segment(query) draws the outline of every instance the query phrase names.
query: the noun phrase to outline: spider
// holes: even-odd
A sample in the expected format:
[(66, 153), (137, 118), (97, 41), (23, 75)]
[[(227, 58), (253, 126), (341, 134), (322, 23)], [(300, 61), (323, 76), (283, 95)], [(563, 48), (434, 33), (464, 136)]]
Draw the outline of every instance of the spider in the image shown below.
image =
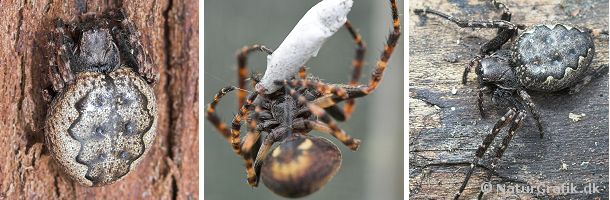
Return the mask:
[[(594, 45), (590, 30), (578, 28), (562, 24), (556, 24), (536, 25), (528, 27), (524, 25), (510, 22), (511, 14), (505, 4), (492, 0), (494, 8), (502, 11), (501, 20), (481, 21), (460, 20), (452, 16), (435, 10), (425, 9), (414, 9), (414, 13), (421, 16), (432, 14), (452, 22), (463, 28), (491, 28), (498, 29), (495, 37), (481, 46), (479, 54), (465, 67), (461, 83), (466, 84), (468, 74), (474, 66), (477, 76), (478, 86), (478, 107), (480, 114), (484, 118), (483, 97), (485, 93), (490, 94), (494, 103), (508, 106), (508, 110), (495, 124), (490, 134), (486, 135), (482, 143), (478, 148), (458, 192), (454, 195), (454, 199), (458, 199), (464, 190), (476, 166), (502, 128), (511, 125), (496, 153), (486, 177), (487, 182), (491, 177), (490, 171), (494, 171), (498, 163), (516, 132), (522, 125), (524, 119), (529, 113), (533, 117), (541, 137), (545, 136), (537, 109), (526, 90), (531, 90), (545, 92), (555, 92), (568, 89), (571, 94), (579, 91), (594, 77), (606, 73), (608, 69), (607, 65), (597, 68), (589, 67), (594, 55)], [(508, 48), (501, 47), (513, 38), (517, 40)], [(477, 197), (482, 198), (483, 190)], [(518, 30), (525, 30), (519, 35)]]
[[(271, 55), (274, 51), (262, 45), (254, 45), (242, 48), (237, 56), (238, 64), (238, 86), (228, 86), (219, 90), (214, 99), (207, 107), (207, 118), (230, 144), (235, 153), (242, 157), (245, 163), (248, 184), (256, 188), (261, 177), (267, 187), (275, 193), (287, 197), (302, 197), (317, 191), (335, 175), (341, 165), (341, 153), (335, 145), (324, 138), (307, 135), (314, 130), (329, 134), (337, 139), (353, 151), (357, 150), (362, 141), (352, 137), (338, 127), (337, 122), (347, 120), (354, 110), (355, 98), (363, 97), (374, 91), (379, 85), (386, 67), (400, 36), (400, 23), (396, 0), (390, 0), (392, 16), (393, 28), (388, 37), (387, 42), (368, 84), (360, 84), (358, 80), (360, 76), (366, 47), (360, 36), (349, 21), (344, 24), (357, 46), (352, 66), (352, 74), (349, 84), (326, 84), (311, 76), (307, 76), (306, 67), (302, 66), (297, 76), (286, 80), (278, 80), (274, 82), (281, 89), (269, 94), (259, 91), (248, 94), (241, 88), (246, 88), (248, 77), (246, 62), (249, 54), (258, 51)], [(216, 113), (216, 106), (225, 94), (237, 90), (239, 112), (234, 116), (230, 130)], [(240, 128), (244, 119), (247, 125), (247, 132), (242, 141)], [(253, 77), (253, 87), (260, 79)], [(337, 105), (341, 102), (345, 102), (343, 109)], [(272, 150), (273, 143), (280, 144)]]

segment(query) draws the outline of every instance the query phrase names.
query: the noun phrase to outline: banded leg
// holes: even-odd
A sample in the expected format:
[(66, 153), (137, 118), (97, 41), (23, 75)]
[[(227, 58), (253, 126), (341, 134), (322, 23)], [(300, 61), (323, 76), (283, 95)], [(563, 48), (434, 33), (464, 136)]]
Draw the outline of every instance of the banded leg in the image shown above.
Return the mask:
[(463, 73), (462, 80), (462, 84), (464, 84), (464, 86), (467, 82), (467, 77), (469, 73), (472, 69), (474, 67), (475, 69), (481, 66), (480, 61), (482, 58), (482, 57), (478, 55), (470, 61), (469, 65), (466, 66)]
[(116, 20), (120, 21), (120, 28), (113, 28), (112, 31), (117, 42), (117, 46), (121, 49), (121, 53), (126, 60), (128, 65), (134, 68), (135, 71), (144, 76), (148, 83), (154, 83), (159, 79), (158, 74), (152, 63), (151, 58), (146, 50), (140, 42), (141, 41), (149, 41), (147, 40), (141, 40), (141, 34), (136, 30), (135, 25), (128, 20), (123, 10), (119, 10), (111, 13)]
[(300, 90), (310, 88), (315, 90), (322, 94), (326, 94), (325, 96), (318, 98), (314, 100), (314, 104), (315, 104), (323, 108), (329, 114), (334, 118), (340, 121), (346, 120), (346, 116), (343, 109), (342, 111), (336, 104), (339, 102), (349, 98), (349, 92), (344, 88), (337, 86), (325, 84), (317, 81), (307, 80), (286, 80), (284, 81), (278, 81), (274, 84), (283, 85), (288, 85), (294, 88), (300, 87), (302, 89)]
[[(248, 78), (247, 59), (250, 53), (257, 51), (264, 52), (269, 55), (273, 53), (273, 50), (262, 45), (257, 44), (250, 46), (246, 46), (240, 49), (237, 54), (238, 74), (238, 88), (245, 89), (246, 87), (246, 81)], [(238, 101), (238, 110), (245, 103), (246, 99), (246, 91), (244, 90), (237, 91)]]
[[(509, 129), (507, 136), (504, 137), (500, 146), (496, 152), (494, 159), (491, 164), (491, 168), (487, 173), (486, 182), (489, 182), (491, 178), (491, 172), (495, 171), (497, 164), (503, 155), (510, 142), (514, 136), (517, 130), (522, 127), (522, 122), (526, 116), (525, 112), (521, 111), (519, 111), (510, 128)], [(482, 190), (478, 196), (479, 200), (481, 199), (483, 194), (484, 194)]]
[(241, 155), (241, 150), (240, 146), (241, 140), (240, 136), (241, 132), (241, 121), (245, 118), (248, 113), (248, 109), (251, 107), (254, 100), (258, 95), (258, 93), (251, 93), (249, 97), (247, 98), (245, 103), (243, 104), (239, 110), (239, 111), (234, 117), (232, 121), (231, 137), (230, 138), (232, 148), (236, 154)]
[(516, 109), (512, 108), (508, 110), (508, 111), (494, 126), (491, 133), (487, 135), (484, 139), (482, 144), (478, 148), (475, 154), (475, 157), (471, 163), (470, 167), (461, 186), (458, 191), (455, 195), (454, 200), (458, 199), (464, 190), (473, 172), (475, 167), (483, 156), (501, 129), (507, 125), (512, 121), (516, 114)]
[(50, 56), (50, 69), (48, 70), (50, 78), (54, 92), (58, 92), (62, 90), (65, 86), (69, 84), (73, 81), (72, 68), (71, 64), (75, 61), (73, 53), (74, 43), (65, 31), (65, 27), (64, 23), (61, 19), (57, 19), (55, 32), (52, 36), (51, 40), (49, 43), (51, 49), (57, 53), (54, 55)]
[(489, 88), (485, 86), (483, 87), (478, 89), (478, 93), (477, 104), (478, 109), (482, 118), (485, 118), (485, 115), (483, 105), (483, 97), (485, 92), (489, 91)]
[[(361, 73), (364, 60), (364, 56), (366, 49), (365, 43), (363, 41), (361, 36), (353, 27), (349, 19), (344, 25), (347, 29), (352, 37), (357, 47), (355, 53), (355, 57), (352, 62), (352, 75), (349, 84), (351, 86), (355, 86), (359, 85), (359, 80)], [(355, 99), (349, 99), (345, 104), (343, 111), (345, 118), (344, 120), (350, 118), (355, 108)]]
[(414, 13), (421, 16), (424, 16), (428, 14), (432, 14), (440, 17), (450, 21), (462, 28), (498, 28), (515, 30), (518, 29), (525, 29), (526, 26), (521, 24), (515, 24), (511, 22), (504, 20), (491, 20), (487, 21), (469, 20), (462, 20), (447, 14), (431, 9), (425, 8), (423, 9), (414, 9)]
[(393, 28), (389, 35), (385, 45), (384, 46), (384, 50), (380, 56), (379, 60), (377, 61), (376, 66), (367, 85), (349, 86), (348, 88), (344, 88), (348, 93), (348, 98), (342, 98), (335, 95), (329, 98), (334, 100), (334, 104), (339, 103), (340, 101), (352, 99), (362, 97), (367, 95), (374, 91), (378, 87), (381, 80), (384, 72), (387, 67), (388, 60), (389, 60), (397, 44), (401, 34), (400, 29), (400, 22), (397, 4), (396, 0), (390, 0), (392, 12)]
[(256, 127), (257, 127), (256, 119), (258, 119), (258, 113), (263, 110), (258, 106), (256, 106), (254, 111), (251, 116), (249, 120), (247, 120), (248, 126), (248, 130), (247, 134), (244, 138), (244, 142), (241, 146), (242, 155), (244, 160), (247, 174), (247, 180), (250, 186), (257, 187), (259, 178), (257, 175), (259, 174), (260, 168), (257, 171), (254, 167), (254, 160), (259, 149), (261, 145), (260, 134)]
[(520, 97), (520, 98), (524, 100), (528, 110), (532, 115), (535, 120), (537, 128), (538, 128), (540, 134), (540, 138), (543, 138), (544, 134), (543, 128), (540, 122), (540, 115), (535, 105), (531, 99), (531, 98), (525, 90), (519, 90), (518, 93)]
[(308, 107), (312, 113), (318, 117), (318, 119), (328, 125), (331, 130), (330, 134), (339, 140), (345, 145), (352, 150), (357, 150), (361, 141), (358, 139), (353, 138), (346, 133), (341, 129), (338, 126), (334, 120), (327, 114), (323, 108), (315, 104), (311, 103), (304, 97), (298, 94), (296, 90), (293, 89), (290, 85), (286, 84), (285, 87), (289, 88), (289, 92), (292, 97)]
[(390, 33), (388, 37), (386, 45), (384, 45), (384, 50), (380, 57), (379, 61), (376, 63), (376, 67), (374, 71), (371, 76), (371, 80), (369, 82), (368, 86), (363, 89), (362, 92), (365, 96), (372, 92), (378, 87), (381, 80), (384, 72), (387, 67), (387, 63), (395, 48), (398, 42), (398, 40), (401, 34), (400, 29), (400, 22), (397, 4), (396, 0), (390, 0), (391, 4), (393, 25), (393, 29)]
[(214, 97), (213, 101), (209, 104), (208, 105), (206, 111), (206, 117), (214, 126), (219, 133), (230, 143), (231, 143), (231, 131), (228, 129), (226, 124), (222, 122), (220, 118), (216, 113), (216, 105), (220, 102), (221, 98), (227, 94), (228, 93), (236, 89), (236, 87), (232, 86), (228, 86), (219, 90), (219, 91)]

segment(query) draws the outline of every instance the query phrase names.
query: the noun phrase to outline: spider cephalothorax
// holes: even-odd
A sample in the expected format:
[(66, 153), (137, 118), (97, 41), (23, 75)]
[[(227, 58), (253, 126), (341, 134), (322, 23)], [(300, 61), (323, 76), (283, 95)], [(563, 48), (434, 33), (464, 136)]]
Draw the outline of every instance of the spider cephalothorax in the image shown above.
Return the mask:
[[(378, 87), (388, 62), (400, 35), (400, 25), (396, 0), (391, 0), (393, 29), (388, 38), (387, 43), (368, 84), (359, 84), (358, 80), (362, 66), (365, 47), (360, 37), (348, 20), (345, 25), (357, 45), (356, 56), (353, 62), (353, 72), (349, 85), (323, 83), (315, 78), (307, 77), (303, 65), (298, 74), (285, 80), (277, 80), (272, 82), (278, 89), (272, 91), (256, 91), (247, 96), (243, 88), (246, 88), (247, 74), (246, 62), (248, 54), (255, 51), (261, 51), (271, 55), (274, 51), (261, 45), (245, 46), (238, 54), (238, 87), (230, 86), (221, 89), (207, 107), (207, 118), (222, 135), (228, 140), (234, 151), (244, 158), (248, 177), (248, 183), (252, 186), (257, 186), (260, 177), (270, 190), (280, 195), (288, 197), (302, 197), (317, 191), (336, 174), (341, 164), (341, 153), (335, 145), (326, 139), (309, 135), (312, 130), (328, 134), (336, 138), (351, 150), (357, 150), (360, 144), (360, 140), (353, 138), (339, 128), (337, 122), (347, 120), (353, 111), (354, 99), (368, 95)], [(226, 93), (238, 89), (238, 100), (239, 112), (235, 115), (230, 131), (216, 114), (216, 105)], [(241, 133), (241, 124), (245, 119), (248, 131), (242, 142)], [(337, 103), (345, 101), (345, 106), (342, 110)], [(272, 150), (273, 143), (280, 144)], [(258, 80), (254, 78), (255, 85)]]
[[(484, 116), (483, 103), (483, 96), (486, 92), (491, 95), (494, 103), (508, 106), (508, 111), (495, 125), (490, 134), (485, 137), (482, 145), (477, 149), (476, 154), (464, 181), (454, 198), (458, 199), (465, 187), (475, 167), (501, 129), (510, 124), (509, 134), (505, 138), (496, 153), (496, 158), (492, 164), (492, 171), (495, 170), (497, 160), (501, 158), (508, 144), (527, 115), (531, 113), (542, 138), (544, 133), (537, 110), (526, 90), (531, 90), (545, 92), (554, 92), (566, 89), (573, 93), (577, 92), (594, 77), (607, 70), (607, 65), (595, 69), (589, 66), (594, 56), (594, 44), (590, 31), (572, 26), (557, 23), (529, 26), (510, 22), (511, 14), (505, 5), (492, 0), (494, 7), (502, 11), (501, 20), (479, 21), (460, 20), (452, 16), (435, 10), (425, 9), (414, 9), (415, 13), (421, 16), (432, 14), (451, 21), (462, 27), (483, 28), (493, 28), (498, 29), (496, 37), (485, 43), (480, 49), (479, 55), (475, 57), (465, 69), (461, 81), (466, 84), (468, 73), (474, 66), (479, 86), (478, 91), (478, 107), (481, 115)], [(502, 46), (514, 38), (515, 42), (506, 48)], [(484, 194), (480, 192), (479, 199)], [(517, 32), (523, 30), (521, 34)], [(490, 173), (487, 178), (489, 181)]]
[(157, 108), (152, 86), (156, 80), (156, 76), (145, 52), (139, 41), (138, 34), (133, 25), (126, 18), (123, 10), (112, 10), (100, 15), (84, 15), (82, 20), (66, 24), (59, 18), (56, 23), (56, 29), (50, 43), (51, 49), (49, 74), (54, 94), (47, 116), (45, 127), (47, 147), (61, 170), (76, 182), (89, 186), (100, 186), (110, 184), (119, 180), (136, 167), (150, 148), (156, 134)]

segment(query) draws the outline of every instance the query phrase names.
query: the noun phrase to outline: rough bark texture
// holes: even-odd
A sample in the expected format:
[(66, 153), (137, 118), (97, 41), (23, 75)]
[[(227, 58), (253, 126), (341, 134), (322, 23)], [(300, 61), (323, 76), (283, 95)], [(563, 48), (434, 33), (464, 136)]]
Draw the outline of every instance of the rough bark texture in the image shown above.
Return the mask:
[[(480, 20), (499, 19), (501, 14), (494, 10), (488, 1), (456, 1), (437, 0), (433, 1), (411, 1), (409, 17), (410, 37), (410, 150), (410, 197), (416, 199), (451, 199), (460, 186), (476, 150), (486, 134), (490, 133), (493, 125), (506, 111), (503, 107), (496, 107), (486, 95), (484, 106), (489, 117), (481, 119), (477, 107), (477, 86), (474, 73), (470, 73), (468, 85), (461, 85), (462, 70), (477, 53), (481, 45), (496, 34), (496, 30), (463, 29), (452, 23), (430, 15), (423, 26), (418, 16), (412, 13), (412, 9), (428, 7), (448, 13), (460, 18)], [(540, 139), (534, 121), (529, 117), (513, 139), (493, 175), (494, 192), (484, 196), (490, 199), (505, 198), (536, 199), (608, 199), (608, 74), (594, 80), (578, 94), (529, 92), (541, 113), (541, 121), (546, 131), (544, 139)], [(545, 22), (560, 22), (598, 29), (608, 29), (608, 1), (536, 1), (503, 1), (512, 11), (512, 21), (528, 25), (539, 24)], [(595, 183), (599, 188), (599, 194), (524, 193), (518, 194), (495, 192), (496, 184), (507, 184), (558, 186), (565, 183), (573, 183), (580, 190), (589, 183)], [(509, 128), (505, 128), (494, 142), (467, 186), (464, 199), (475, 198), (497, 148)], [(608, 40), (606, 36), (594, 40), (597, 54), (592, 63), (594, 67), (608, 63)], [(574, 122), (568, 117), (570, 113), (587, 115), (580, 121)], [(457, 94), (451, 92), (455, 87)]]
[[(2, 21), (0, 25), (0, 101), (0, 172), (0, 199), (66, 199), (97, 198), (120, 199), (196, 199), (198, 195), (198, 104), (197, 96), (198, 65), (198, 1), (188, 1), (94, 1), (81, 0), (71, 1), (39, 1), (9, 0), (0, 2)], [(122, 180), (112, 185), (101, 187), (85, 187), (77, 185), (62, 175), (49, 155), (44, 143), (44, 120), (49, 103), (43, 97), (43, 90), (48, 89), (50, 84), (44, 74), (49, 61), (43, 55), (47, 41), (45, 35), (54, 28), (53, 22), (57, 17), (69, 21), (81, 13), (90, 12), (98, 12), (117, 7), (123, 7), (142, 35), (143, 43), (148, 50), (160, 75), (160, 81), (155, 85), (159, 114), (158, 132), (152, 148), (138, 167)]]

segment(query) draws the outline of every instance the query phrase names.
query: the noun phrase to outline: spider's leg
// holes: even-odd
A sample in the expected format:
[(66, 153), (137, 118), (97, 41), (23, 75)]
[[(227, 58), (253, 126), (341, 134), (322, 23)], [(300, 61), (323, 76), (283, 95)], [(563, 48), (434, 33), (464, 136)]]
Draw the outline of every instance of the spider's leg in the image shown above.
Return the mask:
[[(140, 33), (136, 30), (135, 25), (128, 20), (124, 11), (119, 9), (118, 11), (111, 13), (116, 20), (120, 21), (120, 28), (114, 28), (111, 30), (113, 33), (113, 37), (121, 53), (121, 57), (123, 57), (127, 63), (127, 66), (131, 67), (145, 78), (149, 84), (155, 83), (159, 78), (156, 70), (152, 63), (152, 59), (146, 50), (140, 42), (141, 41), (146, 42), (150, 40), (141, 40), (142, 37)], [(149, 46), (146, 43), (145, 46)]]
[(414, 9), (414, 13), (421, 16), (424, 16), (428, 14), (432, 14), (440, 17), (450, 21), (456, 24), (462, 28), (499, 28), (516, 30), (517, 29), (524, 29), (526, 25), (519, 24), (515, 24), (511, 22), (504, 20), (491, 20), (487, 21), (475, 20), (462, 20), (442, 12), (426, 8), (422, 9)]
[(70, 84), (73, 80), (72, 69), (72, 65), (78, 62), (76, 58), (73, 54), (74, 45), (74, 41), (66, 34), (64, 22), (60, 19), (56, 19), (56, 28), (51, 40), (49, 43), (49, 48), (50, 48), (57, 53), (51, 56), (49, 60), (50, 64), (49, 75), (52, 85), (54, 91), (57, 92), (61, 91), (66, 85)]
[[(349, 19), (344, 25), (347, 29), (352, 37), (357, 47), (356, 48), (355, 57), (352, 62), (352, 75), (349, 84), (351, 86), (355, 86), (359, 85), (359, 80), (361, 73), (362, 68), (364, 61), (364, 56), (366, 49), (365, 43), (362, 39), (361, 35), (354, 29)], [(344, 115), (346, 119), (350, 117), (354, 110), (355, 104), (355, 99), (349, 99), (345, 104), (343, 111)]]
[(216, 113), (216, 106), (220, 101), (223, 96), (232, 91), (236, 89), (236, 87), (232, 86), (228, 86), (219, 90), (219, 92), (214, 96), (214, 100), (209, 104), (208, 105), (206, 111), (206, 117), (214, 126), (221, 135), (230, 143), (231, 143), (231, 133), (227, 126)]
[(387, 63), (395, 48), (398, 42), (398, 40), (401, 34), (400, 29), (400, 22), (397, 4), (396, 0), (390, 0), (391, 4), (393, 25), (393, 29), (390, 33), (387, 40), (386, 44), (384, 46), (384, 50), (381, 55), (379, 61), (377, 61), (376, 66), (373, 73), (372, 72), (371, 79), (367, 87), (362, 90), (362, 91), (366, 96), (372, 92), (378, 87), (381, 80), (384, 72), (387, 67)]
[(361, 140), (353, 138), (346, 133), (341, 129), (340, 129), (336, 123), (326, 112), (323, 108), (313, 103), (309, 102), (306, 98), (302, 96), (295, 90), (291, 87), (288, 81), (283, 82), (276, 82), (276, 84), (283, 83), (285, 87), (289, 88), (289, 92), (292, 97), (297, 100), (304, 105), (306, 105), (314, 115), (318, 117), (318, 119), (328, 125), (331, 130), (330, 134), (339, 140), (348, 147), (353, 150), (357, 150)]
[(543, 128), (540, 122), (540, 115), (535, 105), (531, 99), (531, 98), (525, 90), (519, 90), (518, 93), (521, 99), (525, 101), (525, 104), (528, 109), (529, 112), (532, 113), (533, 118), (535, 119), (536, 125), (539, 130), (540, 134), (540, 138), (543, 138), (544, 134)]
[(481, 46), (480, 51), (481, 54), (488, 54), (492, 52), (494, 52), (498, 50), (507, 42), (512, 38), (517, 35), (517, 29), (501, 28), (500, 28), (497, 35), (493, 38)]
[(321, 107), (325, 109), (327, 113), (337, 120), (344, 121), (346, 118), (344, 111), (339, 108), (336, 104), (339, 102), (349, 98), (349, 93), (347, 89), (343, 87), (339, 86), (325, 84), (317, 81), (307, 80), (287, 80), (285, 81), (277, 81), (276, 84), (281, 85), (287, 84), (291, 87), (295, 88), (300, 87), (300, 90), (310, 88), (314, 89), (320, 93), (325, 95), (314, 100), (314, 104)]
[[(238, 83), (238, 87), (242, 89), (246, 89), (246, 81), (249, 77), (248, 76), (247, 60), (250, 53), (257, 51), (266, 53), (268, 55), (272, 54), (273, 50), (262, 45), (256, 44), (244, 47), (239, 50), (236, 57), (237, 61), (238, 68), (237, 73)], [(246, 99), (246, 91), (242, 90), (237, 91), (238, 103), (238, 110), (245, 103)]]
[(244, 138), (244, 141), (241, 146), (241, 149), (244, 160), (247, 173), (247, 180), (249, 184), (254, 187), (258, 186), (259, 176), (258, 175), (261, 168), (255, 169), (253, 164), (256, 154), (261, 146), (260, 133), (257, 129), (257, 120), (259, 117), (258, 113), (261, 112), (261, 108), (257, 105), (254, 112), (251, 115), (250, 120), (247, 120), (248, 126), (248, 130), (247, 134)]
[[(396, 0), (390, 0), (392, 12), (393, 28), (389, 35), (385, 45), (384, 46), (384, 50), (380, 56), (379, 60), (377, 61), (376, 66), (367, 85), (347, 86), (343, 88), (348, 92), (348, 98), (344, 98), (334, 95), (329, 99), (332, 99), (334, 104), (339, 103), (340, 101), (352, 99), (362, 97), (367, 95), (374, 91), (378, 87), (383, 76), (384, 71), (387, 67), (388, 62), (398, 42), (398, 40), (401, 34), (400, 29), (400, 22), (397, 4)], [(330, 108), (330, 105), (326, 106)]]
[(590, 71), (589, 74), (585, 75), (582, 80), (575, 85), (569, 88), (569, 94), (573, 94), (577, 93), (592, 80), (592, 79), (602, 75), (608, 74), (608, 64), (603, 64), (597, 68)]
[(512, 121), (516, 114), (516, 109), (512, 108), (508, 110), (508, 111), (494, 126), (491, 133), (487, 135), (484, 139), (482, 144), (478, 148), (475, 154), (475, 157), (471, 163), (470, 167), (461, 186), (458, 191), (455, 195), (454, 200), (458, 199), (464, 190), (474, 170), (474, 168), (478, 163), (492, 143), (494, 139), (502, 128), (507, 125)]
[(472, 69), (474, 66), (475, 68), (475, 69), (480, 67), (480, 60), (483, 58), (479, 55), (478, 55), (470, 61), (469, 65), (466, 66), (463, 73), (462, 80), (462, 84), (464, 84), (464, 86), (467, 82), (467, 77), (469, 73)]
[[(494, 159), (491, 164), (491, 168), (487, 173), (486, 182), (489, 182), (491, 178), (491, 172), (495, 171), (497, 164), (503, 155), (510, 142), (514, 136), (516, 131), (522, 126), (522, 122), (526, 115), (524, 111), (519, 111), (517, 115), (514, 119), (510, 128), (509, 129), (508, 134), (504, 137), (500, 146), (496, 152)], [(484, 194), (482, 190), (478, 196), (479, 200), (481, 199), (483, 194)]]
[(240, 136), (241, 134), (241, 121), (245, 118), (248, 113), (249, 108), (251, 107), (253, 102), (256, 98), (258, 94), (259, 93), (251, 93), (246, 100), (246, 101), (241, 107), (238, 112), (234, 117), (232, 121), (232, 126), (231, 131), (230, 142), (233, 149), (236, 154), (241, 155), (241, 150), (240, 146), (241, 140)]
[(258, 151), (254, 164), (254, 169), (258, 170), (259, 172), (262, 165), (263, 160), (264, 161), (267, 156), (270, 149), (274, 143), (281, 140), (282, 136), (283, 135), (288, 131), (287, 127), (279, 127), (277, 128), (272, 130), (272, 132), (267, 135), (264, 139), (262, 143), (262, 145)]
[(490, 90), (488, 87), (484, 86), (478, 89), (478, 91), (477, 106), (479, 111), (482, 118), (485, 118), (485, 115), (483, 105), (483, 99), (484, 93)]

